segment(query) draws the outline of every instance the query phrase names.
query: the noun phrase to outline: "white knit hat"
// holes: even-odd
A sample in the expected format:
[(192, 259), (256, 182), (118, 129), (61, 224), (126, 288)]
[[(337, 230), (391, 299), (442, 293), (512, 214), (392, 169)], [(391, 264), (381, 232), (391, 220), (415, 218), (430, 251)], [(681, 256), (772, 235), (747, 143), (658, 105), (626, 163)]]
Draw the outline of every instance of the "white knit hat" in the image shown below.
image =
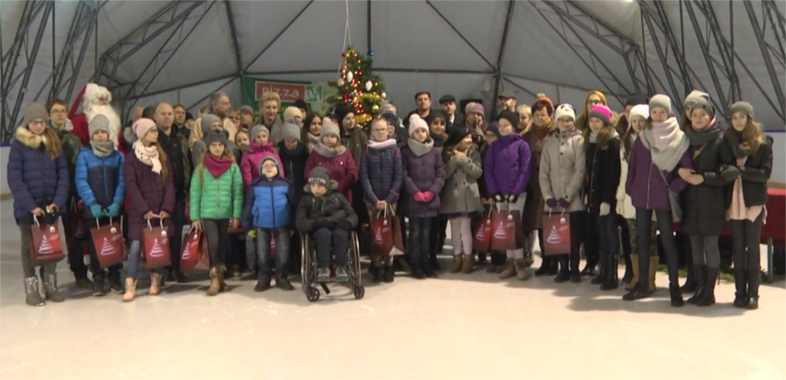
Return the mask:
[(635, 106), (634, 106), (631, 110), (629, 114), (629, 120), (632, 120), (633, 116), (637, 115), (642, 117), (646, 120), (649, 116), (649, 106), (646, 104), (640, 104)]
[(428, 125), (424, 119), (420, 117), (416, 112), (410, 116), (409, 121), (409, 134), (411, 137), (415, 130), (420, 128), (424, 129), (429, 135), (429, 129)]
[(558, 106), (557, 107), (554, 113), (554, 120), (558, 120), (563, 117), (569, 117), (575, 121), (575, 112), (572, 106), (571, 105), (566, 103), (567, 104), (562, 104)]

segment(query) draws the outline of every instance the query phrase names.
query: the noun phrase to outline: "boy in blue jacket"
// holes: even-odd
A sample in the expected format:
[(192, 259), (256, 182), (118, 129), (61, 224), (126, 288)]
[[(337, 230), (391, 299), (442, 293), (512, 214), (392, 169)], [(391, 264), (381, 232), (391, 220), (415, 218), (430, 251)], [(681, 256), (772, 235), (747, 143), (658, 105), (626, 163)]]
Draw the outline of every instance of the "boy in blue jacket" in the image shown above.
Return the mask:
[[(88, 126), (91, 138), (90, 145), (82, 148), (77, 157), (75, 171), (75, 187), (85, 206), (84, 210), (85, 224), (89, 228), (86, 234), (90, 235), (90, 229), (100, 226), (108, 225), (113, 221), (120, 221), (120, 215), (125, 196), (125, 186), (123, 176), (124, 156), (116, 149), (109, 131), (109, 121), (104, 115), (96, 115)], [(92, 238), (88, 236), (88, 241), (90, 245), (90, 268), (93, 278), (93, 296), (102, 296), (106, 294), (104, 288), (106, 274), (99, 264), (96, 249), (92, 242)], [(121, 263), (108, 268), (110, 290), (121, 295), (124, 291), (120, 276)]]
[(289, 253), (290, 225), (290, 213), (293, 195), (292, 188), (290, 181), (280, 176), (282, 169), (281, 163), (271, 154), (264, 157), (261, 162), (259, 170), (261, 175), (252, 180), (247, 190), (242, 220), (244, 231), (249, 232), (255, 229), (257, 241), (257, 255), (259, 269), (258, 280), (254, 290), (259, 292), (269, 289), (272, 278), (272, 274), (268, 264), (270, 253), (271, 232), (275, 236), (276, 248), (275, 268), (276, 278), (276, 287), (285, 290), (295, 290), (287, 278), (287, 265)]

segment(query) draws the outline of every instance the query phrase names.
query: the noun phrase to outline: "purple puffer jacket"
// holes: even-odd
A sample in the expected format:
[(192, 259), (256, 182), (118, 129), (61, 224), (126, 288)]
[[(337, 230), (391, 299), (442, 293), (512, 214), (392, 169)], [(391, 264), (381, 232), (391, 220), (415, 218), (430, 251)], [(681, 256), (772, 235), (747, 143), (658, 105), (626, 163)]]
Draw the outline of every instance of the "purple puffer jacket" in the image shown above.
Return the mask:
[(489, 194), (493, 195), (500, 194), (504, 196), (509, 195), (519, 195), (525, 192), (530, 176), (531, 164), (530, 166), (531, 154), (529, 145), (518, 133), (501, 137), (489, 147), (484, 164), (484, 176)]
[[(437, 216), (440, 208), (440, 193), (445, 181), (446, 174), (445, 167), (438, 149), (434, 148), (421, 156), (417, 156), (407, 145), (401, 151), (404, 176), (404, 184), (406, 191), (406, 212), (408, 217), (424, 218)], [(414, 200), (415, 193), (423, 191), (430, 191), (435, 195), (430, 202), (418, 202)]]
[[(671, 210), (668, 194), (663, 178), (658, 172), (658, 168), (653, 164), (650, 151), (642, 143), (640, 138), (634, 142), (628, 161), (628, 170), (626, 184), (626, 193), (631, 196), (633, 206), (640, 209), (657, 210)], [(685, 151), (677, 166), (672, 172), (663, 171), (663, 175), (669, 182), (668, 186), (676, 193), (681, 193), (689, 184), (675, 173), (680, 168), (694, 169), (689, 152)]]
[[(147, 222), (143, 217), (149, 210), (158, 215), (162, 211), (169, 213), (170, 217), (164, 219), (164, 225), (171, 233), (173, 228), (171, 215), (173, 211), (175, 202), (175, 192), (172, 177), (172, 164), (167, 160), (168, 175), (165, 181), (162, 176), (153, 172), (152, 167), (142, 163), (132, 149), (125, 157), (124, 168), (124, 177), (127, 195), (130, 199), (131, 206), (128, 215), (129, 225), (128, 240), (142, 240), (142, 228), (147, 228)], [(152, 219), (151, 224), (154, 228), (159, 223), (158, 219)]]

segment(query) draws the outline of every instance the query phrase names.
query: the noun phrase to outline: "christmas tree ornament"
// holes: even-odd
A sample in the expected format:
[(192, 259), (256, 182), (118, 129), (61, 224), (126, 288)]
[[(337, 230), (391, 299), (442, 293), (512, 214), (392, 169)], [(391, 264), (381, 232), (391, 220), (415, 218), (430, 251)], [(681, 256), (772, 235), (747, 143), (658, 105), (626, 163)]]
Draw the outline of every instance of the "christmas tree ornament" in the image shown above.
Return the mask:
[(345, 83), (343, 78), (339, 78), (337, 83), (339, 86), (343, 86), (344, 84)]
[(354, 76), (352, 72), (350, 72), (352, 71), (348, 72), (346, 76), (347, 80), (352, 81)]
[(373, 104), (372, 111), (375, 112), (379, 112), (380, 107), (378, 106), (380, 105), (375, 104), (374, 106)]
[(381, 94), (382, 98), (386, 98), (386, 92), (383, 91)]

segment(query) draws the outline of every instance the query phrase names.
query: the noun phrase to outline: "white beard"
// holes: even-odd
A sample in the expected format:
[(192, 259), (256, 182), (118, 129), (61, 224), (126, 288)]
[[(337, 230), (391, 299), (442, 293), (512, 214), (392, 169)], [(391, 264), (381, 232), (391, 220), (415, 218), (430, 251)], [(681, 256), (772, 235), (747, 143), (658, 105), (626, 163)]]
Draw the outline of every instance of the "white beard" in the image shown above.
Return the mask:
[(118, 147), (120, 130), (122, 126), (120, 118), (116, 111), (109, 105), (92, 105), (89, 109), (85, 109), (84, 112), (87, 117), (88, 123), (92, 122), (93, 117), (100, 114), (105, 116), (109, 121), (109, 137), (114, 143), (116, 150)]

